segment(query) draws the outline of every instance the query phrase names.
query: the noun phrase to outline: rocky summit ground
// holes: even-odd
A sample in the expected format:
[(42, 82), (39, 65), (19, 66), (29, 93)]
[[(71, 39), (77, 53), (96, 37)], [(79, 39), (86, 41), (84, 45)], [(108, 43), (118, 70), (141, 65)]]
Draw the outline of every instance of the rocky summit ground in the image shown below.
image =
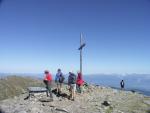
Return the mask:
[(0, 113), (150, 113), (150, 97), (147, 97), (141, 94), (135, 93), (133, 93), (129, 91), (122, 91), (114, 89), (107, 87), (103, 87), (99, 86), (89, 85), (88, 87), (83, 94), (77, 94), (75, 101), (68, 100), (67, 96), (68, 94), (67, 86), (63, 86), (63, 92), (64, 94), (62, 96), (58, 97), (54, 95), (54, 101), (52, 102), (48, 100), (50, 100), (46, 95), (45, 93), (36, 94), (29, 99), (25, 100), (24, 100), (28, 95), (27, 93), (14, 98), (1, 101), (0, 102)]

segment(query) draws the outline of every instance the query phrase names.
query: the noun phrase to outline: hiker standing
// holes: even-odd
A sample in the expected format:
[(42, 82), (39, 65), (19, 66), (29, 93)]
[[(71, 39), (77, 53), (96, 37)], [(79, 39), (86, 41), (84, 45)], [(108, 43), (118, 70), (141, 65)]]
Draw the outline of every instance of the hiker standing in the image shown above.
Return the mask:
[(57, 94), (60, 94), (61, 93), (62, 83), (63, 83), (65, 78), (64, 77), (62, 71), (61, 73), (61, 69), (58, 69), (57, 73), (55, 77), (55, 82), (57, 85)]
[(123, 79), (120, 83), (121, 89), (122, 90), (123, 90), (125, 85), (124, 81)]
[(52, 92), (52, 88), (51, 90), (52, 86), (51, 87), (52, 80), (52, 76), (47, 69), (44, 73), (45, 73), (45, 75), (44, 82), (48, 91), (47, 94), (47, 96), (49, 96), (48, 93), (49, 92), (51, 99), (53, 99)]
[(77, 91), (80, 93), (82, 93), (82, 87), (84, 83), (82, 76), (83, 75), (79, 72), (78, 71), (77, 82), (76, 80), (77, 87)]
[(70, 94), (70, 99), (74, 101), (75, 100), (76, 86), (76, 76), (73, 72), (69, 72), (68, 83)]

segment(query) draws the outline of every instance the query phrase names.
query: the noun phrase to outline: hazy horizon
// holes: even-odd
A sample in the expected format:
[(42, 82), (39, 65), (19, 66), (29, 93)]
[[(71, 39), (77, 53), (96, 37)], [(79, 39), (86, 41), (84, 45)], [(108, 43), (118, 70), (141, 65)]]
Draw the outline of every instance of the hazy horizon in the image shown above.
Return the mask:
[[(150, 96), (150, 86), (149, 88), (150, 82), (149, 83), (150, 79), (150, 74), (144, 74), (146, 75), (140, 74), (132, 74), (122, 75), (116, 74), (118, 75), (114, 74), (94, 74), (86, 75), (86, 73), (83, 77), (84, 81), (88, 83), (89, 84), (93, 84), (102, 86), (115, 88), (120, 89), (120, 81), (123, 80), (124, 80), (125, 84), (125, 90), (132, 90), (137, 91), (144, 94), (145, 95), (146, 95)], [(42, 80), (44, 78), (44, 74), (41, 73), (37, 74), (27, 74), (29, 73), (23, 74), (18, 74), (20, 73), (14, 75), (18, 76), (27, 77), (36, 78)], [(1, 74), (0, 72), (0, 77), (14, 76), (13, 75), (15, 74)], [(65, 77), (65, 81), (67, 82), (68, 75), (64, 75)], [(55, 77), (55, 74), (52, 74), (54, 80)]]
[[(140, 73), (123, 73), (125, 74), (117, 73), (90, 73), (92, 74), (83, 73), (83, 76), (102, 76), (100, 75), (104, 76), (102, 75), (108, 76), (106, 75), (111, 76), (122, 76), (120, 77), (129, 76), (136, 76), (134, 75), (142, 76), (140, 75), (145, 76), (150, 76), (150, 73), (146, 73), (140, 74), (142, 73), (138, 74)], [(0, 76), (3, 75), (9, 75), (7, 76), (12, 75), (18, 75), (16, 76), (23, 75), (27, 75), (31, 76), (34, 75), (32, 76), (37, 75), (44, 75), (44, 72), (38, 73), (33, 73), (27, 72), (23, 73), (19, 73), (9, 72), (11, 73), (5, 72), (0, 72)], [(49, 72), (54, 76), (55, 76), (57, 72), (53, 73)], [(69, 75), (69, 72), (65, 73), (63, 72), (64, 75)], [(77, 74), (77, 72), (75, 72), (73, 73)]]

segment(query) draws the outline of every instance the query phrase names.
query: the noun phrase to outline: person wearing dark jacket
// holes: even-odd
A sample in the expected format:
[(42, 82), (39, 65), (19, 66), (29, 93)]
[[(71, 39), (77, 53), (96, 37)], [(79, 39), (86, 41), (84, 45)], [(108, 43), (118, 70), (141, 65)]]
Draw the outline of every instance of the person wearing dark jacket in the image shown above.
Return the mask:
[(120, 82), (121, 90), (124, 90), (124, 86), (125, 86), (124, 80), (123, 80)]
[(70, 94), (70, 98), (73, 102), (75, 100), (76, 90), (76, 75), (71, 71), (70, 73), (69, 71), (68, 83)]

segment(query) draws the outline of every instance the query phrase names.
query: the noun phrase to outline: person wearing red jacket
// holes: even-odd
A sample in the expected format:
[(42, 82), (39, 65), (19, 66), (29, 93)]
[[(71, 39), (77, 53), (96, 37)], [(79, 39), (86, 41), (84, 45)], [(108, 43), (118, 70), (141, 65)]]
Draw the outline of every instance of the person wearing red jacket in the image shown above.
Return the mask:
[(78, 71), (77, 82), (76, 80), (77, 88), (79, 93), (82, 93), (82, 87), (84, 83), (82, 76), (83, 75), (79, 72)]
[[(47, 69), (46, 71), (45, 69), (45, 73), (44, 71), (45, 75), (44, 80), (43, 80), (50, 95), (51, 99), (53, 99), (51, 86), (52, 80), (52, 76)], [(47, 95), (48, 97), (48, 92)]]

